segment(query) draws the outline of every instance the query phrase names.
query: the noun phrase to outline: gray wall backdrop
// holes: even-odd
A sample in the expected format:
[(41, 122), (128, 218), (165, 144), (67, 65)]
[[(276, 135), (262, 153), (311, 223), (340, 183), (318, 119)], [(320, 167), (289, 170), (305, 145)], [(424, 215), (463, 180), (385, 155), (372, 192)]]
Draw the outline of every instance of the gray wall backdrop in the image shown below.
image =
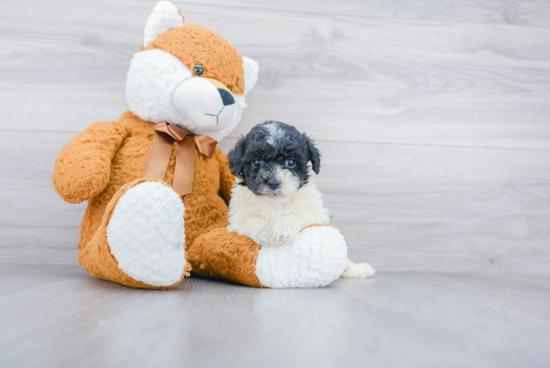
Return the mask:
[[(192, 2), (176, 1), (187, 21), (211, 28), (233, 43), (242, 54), (257, 59), (261, 68), (259, 82), (247, 100), (249, 106), (238, 129), (220, 145), (226, 151), (255, 124), (271, 118), (292, 124), (316, 138), (324, 158), (317, 184), (334, 216), (334, 223), (347, 238), (352, 259), (369, 262), (379, 271), (431, 271), (536, 274), (550, 274), (550, 3), (546, 1), (461, 0), (403, 1), (354, 0), (346, 1), (283, 0), (279, 1), (213, 0)], [(52, 167), (61, 147), (89, 124), (101, 120), (116, 120), (125, 110), (125, 77), (132, 55), (138, 50), (147, 18), (156, 1), (95, 0), (1, 1), (0, 13), (0, 263), (76, 264), (78, 232), (85, 205), (65, 204), (51, 186)]]

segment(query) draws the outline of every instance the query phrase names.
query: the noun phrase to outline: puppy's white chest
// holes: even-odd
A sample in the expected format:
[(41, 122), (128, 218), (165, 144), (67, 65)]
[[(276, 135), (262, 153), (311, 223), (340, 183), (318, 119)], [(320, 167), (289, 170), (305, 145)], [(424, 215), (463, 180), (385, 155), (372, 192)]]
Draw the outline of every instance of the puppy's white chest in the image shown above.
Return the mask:
[(257, 208), (258, 214), (261, 217), (269, 221), (278, 218), (296, 215), (296, 209), (294, 201), (292, 199), (281, 203), (275, 200), (271, 200), (271, 204), (270, 202), (260, 204)]
[(330, 224), (329, 214), (321, 199), (321, 195), (316, 189), (314, 183), (310, 182), (303, 187), (291, 198), (271, 198), (254, 195), (247, 187), (239, 186), (234, 188), (229, 208), (229, 231), (248, 236), (257, 242), (265, 227), (274, 222), (280, 224), (285, 223), (297, 232), (304, 227), (313, 224)]

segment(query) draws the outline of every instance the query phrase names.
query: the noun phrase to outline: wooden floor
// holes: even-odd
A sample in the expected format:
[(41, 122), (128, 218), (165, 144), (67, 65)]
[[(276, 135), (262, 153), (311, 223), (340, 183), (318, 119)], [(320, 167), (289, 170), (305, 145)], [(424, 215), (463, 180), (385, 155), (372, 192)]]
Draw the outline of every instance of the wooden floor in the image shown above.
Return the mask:
[(373, 280), (339, 280), (324, 289), (284, 290), (258, 289), (200, 279), (186, 279), (178, 288), (165, 292), (136, 290), (92, 278), (78, 266), (39, 266), (1, 265), (0, 272), (0, 366), (5, 367), (487, 367), (548, 367), (550, 363), (550, 286), (546, 278), (535, 277), (521, 278), (423, 273), (381, 273)]
[(550, 298), (550, 2), (545, 0), (233, 0), (175, 1), (187, 21), (211, 28), (230, 40), (242, 54), (258, 60), (261, 74), (239, 126), (220, 146), (226, 151), (255, 124), (272, 119), (292, 124), (316, 138), (323, 155), (322, 170), (316, 181), (333, 215), (333, 223), (346, 238), (353, 260), (370, 262), (378, 271), (374, 280), (340, 280), (324, 290), (259, 290), (199, 279), (188, 280), (176, 290), (161, 293), (133, 290), (93, 279), (76, 265), (78, 232), (86, 204), (72, 205), (63, 202), (51, 186), (52, 166), (62, 146), (85, 127), (98, 120), (116, 120), (125, 110), (125, 78), (132, 55), (140, 48), (145, 22), (156, 0), (26, 0), (0, 2), (0, 304), (0, 366), (101, 367), (141, 366), (306, 367), (550, 367)]

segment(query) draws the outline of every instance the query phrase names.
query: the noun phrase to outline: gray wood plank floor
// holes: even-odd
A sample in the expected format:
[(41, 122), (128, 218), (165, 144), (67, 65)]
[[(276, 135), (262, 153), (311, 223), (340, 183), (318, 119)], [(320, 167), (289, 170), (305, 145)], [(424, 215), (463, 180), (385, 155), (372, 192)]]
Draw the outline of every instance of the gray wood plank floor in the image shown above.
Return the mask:
[(46, 266), (0, 265), (0, 361), (1, 367), (174, 367), (178, 366), (225, 367), (544, 367), (550, 366), (550, 356), (547, 349), (550, 343), (550, 286), (546, 279), (498, 277), (425, 273), (384, 273), (371, 280), (339, 280), (325, 289), (279, 290), (263, 290), (200, 279), (187, 279), (174, 290), (161, 292), (131, 289), (93, 278), (78, 266)]

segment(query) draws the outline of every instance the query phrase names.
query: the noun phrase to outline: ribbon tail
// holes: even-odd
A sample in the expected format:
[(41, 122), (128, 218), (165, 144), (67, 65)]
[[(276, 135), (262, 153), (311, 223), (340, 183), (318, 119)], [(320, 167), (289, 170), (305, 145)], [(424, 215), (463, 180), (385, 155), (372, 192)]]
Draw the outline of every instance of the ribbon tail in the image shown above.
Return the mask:
[(172, 138), (158, 131), (154, 135), (144, 173), (144, 178), (157, 179), (164, 180), (166, 173), (172, 149), (173, 143)]
[(195, 147), (195, 141), (192, 136), (188, 136), (182, 141), (178, 142), (176, 154), (176, 163), (174, 175), (173, 188), (179, 196), (184, 196), (192, 192), (193, 184), (194, 165)]

